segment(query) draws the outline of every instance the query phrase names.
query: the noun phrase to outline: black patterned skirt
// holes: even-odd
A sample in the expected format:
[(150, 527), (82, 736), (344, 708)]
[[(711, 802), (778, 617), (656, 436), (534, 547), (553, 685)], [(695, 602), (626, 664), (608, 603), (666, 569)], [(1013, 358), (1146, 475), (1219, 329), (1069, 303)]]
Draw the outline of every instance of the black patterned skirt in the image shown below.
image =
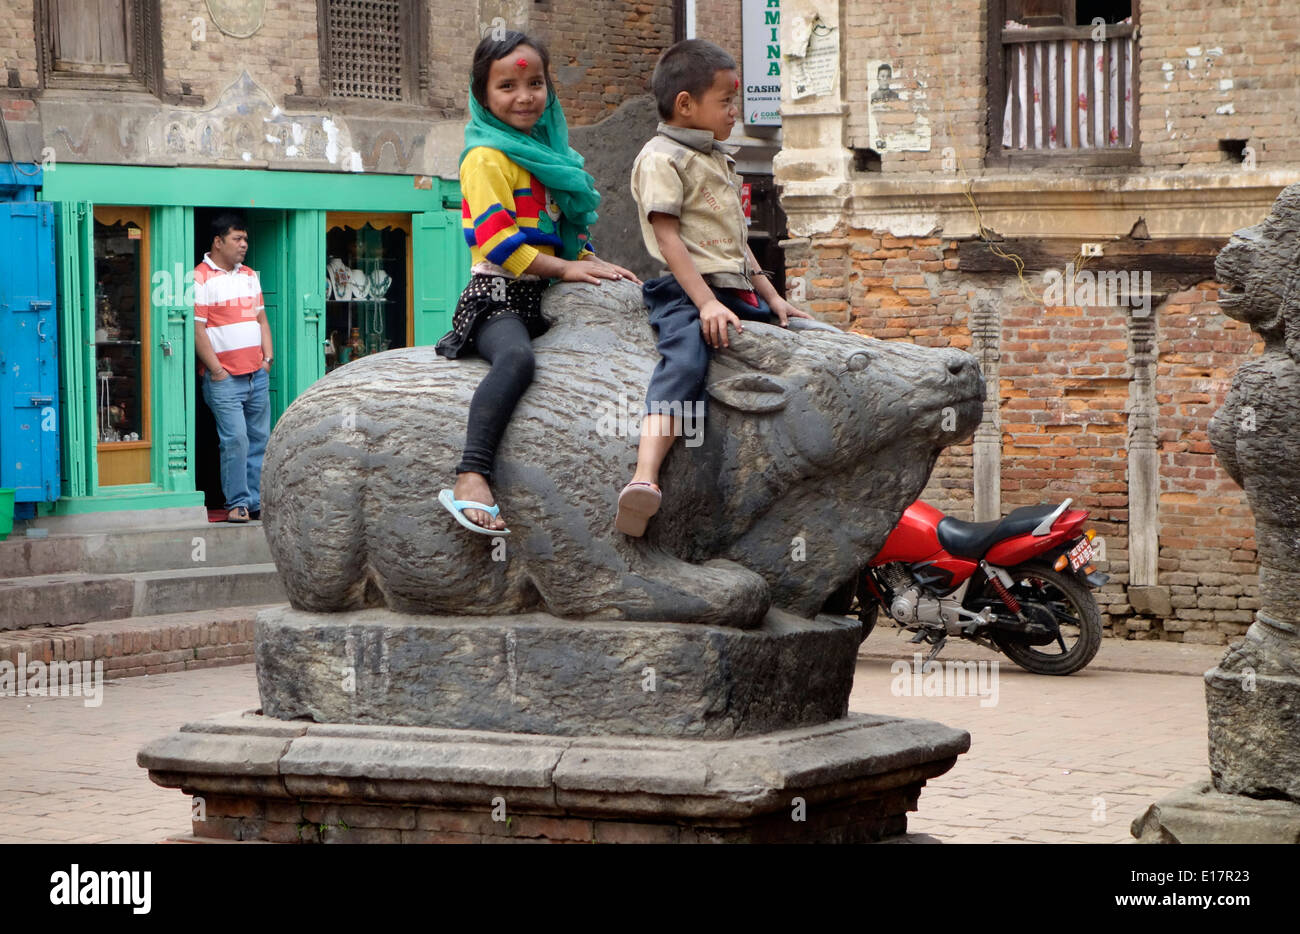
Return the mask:
[(474, 273), (461, 295), (454, 313), (452, 330), (442, 337), (434, 349), (439, 354), (452, 360), (473, 349), (475, 336), (483, 325), (504, 316), (516, 317), (525, 325), (531, 338), (535, 339), (549, 329), (550, 323), (541, 313), (541, 297), (549, 284), (549, 280), (523, 281), (503, 276)]

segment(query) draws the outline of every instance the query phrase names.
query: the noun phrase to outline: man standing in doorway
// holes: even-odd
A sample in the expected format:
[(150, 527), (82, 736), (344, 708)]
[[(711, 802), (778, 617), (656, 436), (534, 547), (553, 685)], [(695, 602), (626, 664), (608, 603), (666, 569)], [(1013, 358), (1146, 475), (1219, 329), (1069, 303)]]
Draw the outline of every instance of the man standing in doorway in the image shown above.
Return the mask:
[(242, 217), (232, 213), (222, 213), (211, 223), (211, 248), (195, 270), (195, 346), (200, 365), (203, 397), (215, 417), (220, 445), (220, 471), (228, 523), (260, 518), (260, 484), (262, 464), (270, 427), (269, 372), (272, 362), (271, 335), (257, 273), (242, 264), (248, 248), (247, 226)]

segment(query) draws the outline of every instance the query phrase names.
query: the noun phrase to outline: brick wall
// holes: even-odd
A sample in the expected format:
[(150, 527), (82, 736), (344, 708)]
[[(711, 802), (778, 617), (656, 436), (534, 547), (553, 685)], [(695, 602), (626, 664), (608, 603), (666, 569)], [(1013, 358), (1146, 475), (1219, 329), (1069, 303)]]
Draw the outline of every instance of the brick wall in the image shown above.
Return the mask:
[[(161, 0), (164, 92), (200, 95), (208, 105), (244, 70), (276, 100), (292, 94), (321, 95), (317, 4), (311, 0), (268, 0), (262, 28), (245, 40), (222, 34), (210, 17), (204, 0)], [(590, 124), (613, 112), (626, 98), (646, 93), (655, 61), (674, 36), (672, 0), (603, 0), (574, 7), (544, 0), (531, 6), (529, 29), (550, 45), (553, 73), (571, 124)], [(474, 0), (443, 0), (429, 4), (427, 41), (430, 89), (427, 101), (431, 107), (458, 111), (465, 109), (472, 52), (479, 39), (479, 3)], [(15, 12), (0, 19), (0, 87), (8, 82), (8, 69), (16, 69), (21, 87), (34, 88), (38, 83), (32, 0), (9, 0)], [(739, 5), (729, 0), (711, 0), (700, 5), (701, 36), (714, 37), (739, 56)]]
[(33, 0), (6, 0), (3, 13), (0, 17), (0, 66), (4, 66), (0, 78), (0, 87), (8, 86), (11, 80), (10, 75), (13, 70), (17, 72), (19, 87), (34, 88), (38, 83), (38, 71), (34, 27)]
[[(1142, 5), (1137, 96), (1141, 166), (1148, 171), (1211, 167), (1231, 160), (1218, 144), (1221, 139), (1249, 140), (1259, 167), (1300, 160), (1300, 105), (1295, 66), (1300, 57), (1300, 23), (1293, 4), (1280, 0), (1240, 5), (1207, 0), (1160, 0)], [(844, 5), (843, 94), (849, 105), (848, 132), (851, 146), (867, 147), (868, 62), (889, 60), (906, 115), (890, 118), (930, 127), (932, 146), (929, 152), (883, 152), (882, 172), (940, 172), (942, 147), (951, 146), (967, 168), (978, 165), (986, 149), (987, 0), (956, 0), (938, 7), (899, 0), (850, 0)]]
[(737, 0), (697, 0), (695, 20), (696, 28), (696, 37), (715, 43), (727, 51), (740, 64), (742, 60), (742, 28), (741, 3)]
[(439, 0), (430, 4), (430, 11), (427, 15), (431, 106), (467, 113), (470, 71), (474, 50), (481, 38), (477, 0)]
[[(169, 93), (182, 94), (182, 83), (210, 103), (244, 69), (277, 100), (296, 93), (312, 96), (320, 95), (320, 54), (317, 4), (308, 0), (268, 0), (262, 28), (245, 40), (224, 35), (211, 20), (204, 0), (162, 0), (164, 86)], [(434, 108), (465, 108), (471, 56), (479, 37), (476, 0), (448, 0), (431, 6), (426, 22), (430, 88), (427, 103)], [(195, 20), (201, 18), (205, 34), (202, 41), (195, 40)]]
[(1141, 144), (1143, 165), (1159, 168), (1204, 168), (1228, 160), (1217, 144), (1220, 139), (1249, 139), (1261, 167), (1300, 160), (1300, 93), (1297, 89), (1296, 63), (1300, 60), (1300, 22), (1294, 2), (1279, 0), (1237, 5), (1208, 0), (1164, 0), (1141, 5), (1142, 37), (1140, 59)]
[(882, 169), (886, 172), (939, 172), (943, 147), (952, 146), (959, 160), (981, 160), (984, 152), (986, 94), (983, 76), (987, 5), (986, 0), (956, 0), (940, 6), (896, 0), (846, 3), (842, 21), (844, 31), (842, 93), (848, 105), (847, 129), (850, 147), (874, 148), (868, 135), (868, 80), (869, 62), (888, 61), (893, 69), (892, 87), (900, 94), (900, 108), (909, 115), (890, 115), (902, 125), (928, 124), (931, 136), (931, 151), (882, 152)]
[[(424, 0), (427, 22), (426, 55), (428, 91), (415, 106), (364, 101), (327, 100), (322, 106), (313, 100), (322, 96), (317, 0), (268, 0), (262, 26), (248, 39), (226, 36), (212, 20), (205, 0), (161, 0), (162, 99), (152, 99), (135, 94), (104, 96), (112, 125), (118, 105), (131, 107), (131, 120), (146, 120), (141, 104), (171, 112), (178, 96), (185, 100), (179, 109), (209, 110), (244, 71), (280, 107), (332, 112), (345, 124), (353, 117), (368, 124), (355, 128), (364, 140), (374, 140), (376, 122), (390, 115), (396, 131), (409, 137), (422, 132), (430, 117), (456, 119), (467, 107), (470, 63), (484, 24), (499, 10), (482, 0)], [(553, 73), (572, 124), (590, 124), (610, 114), (627, 98), (644, 94), (658, 54), (672, 41), (673, 0), (604, 0), (572, 9), (549, 1), (523, 5), (531, 30), (552, 46)], [(39, 80), (31, 0), (11, 0), (18, 9), (0, 23), (0, 58), (7, 70), (0, 74), (0, 97), (6, 118), (18, 122), (40, 113), (40, 94), (35, 108), (18, 97), (2, 93), (12, 67), (23, 87), (36, 88)], [(111, 146), (99, 158), (130, 163), (139, 154), (118, 152)], [(75, 98), (63, 93), (64, 105)]]
[(1157, 317), (1157, 391), (1160, 468), (1160, 583), (1170, 587), (1173, 618), (1163, 620), (1164, 631), (1182, 634), (1183, 641), (1216, 643), (1243, 633), (1259, 606), (1254, 520), (1244, 494), (1219, 466), (1207, 437), (1208, 421), (1224, 401), (1237, 367), (1248, 353), (1259, 353), (1263, 346), (1245, 325), (1220, 313), (1214, 303), (1217, 295), (1215, 282), (1204, 282), (1189, 290), (1171, 295)]
[(626, 98), (647, 93), (654, 65), (661, 51), (673, 42), (673, 5), (671, 0), (645, 0), (639, 3), (622, 0), (600, 0), (579, 4), (562, 4), (555, 0), (535, 4), (530, 14), (530, 31), (547, 43), (551, 56), (553, 73), (568, 120), (573, 125), (589, 125), (612, 113)]
[(164, 88), (167, 93), (180, 94), (184, 84), (210, 104), (244, 70), (277, 101), (295, 92), (295, 78), (301, 78), (304, 94), (319, 93), (319, 55), (317, 51), (317, 16), (315, 4), (292, 0), (267, 0), (263, 25), (251, 38), (239, 39), (223, 34), (212, 20), (203, 0), (163, 0), (161, 7)]
[[(986, 301), (1001, 309), (998, 386), (1002, 453), (1001, 512), (1069, 497), (1090, 513), (1090, 524), (1105, 541), (1106, 561), (1100, 565), (1113, 579), (1097, 596), (1108, 631), (1119, 636), (1210, 643), (1223, 643), (1244, 633), (1258, 605), (1253, 521), (1244, 494), (1219, 467), (1207, 440), (1208, 421), (1223, 401), (1236, 368), (1247, 353), (1260, 350), (1248, 329), (1218, 312), (1213, 281), (1170, 296), (1152, 311), (1157, 321), (1155, 382), (1159, 466), (1160, 585), (1169, 587), (1175, 612), (1162, 620), (1137, 616), (1127, 601), (1129, 510), (1127, 478), (1131, 353), (1127, 314), (1123, 309), (1047, 307), (1028, 298), (1016, 277), (958, 272), (957, 240), (892, 236), (886, 231), (842, 230), (787, 250), (789, 278), (803, 280), (807, 307), (827, 321), (876, 338), (973, 350), (969, 315), (977, 302)], [(972, 445), (951, 446), (942, 455), (921, 498), (963, 519), (974, 518)], [(1042, 293), (1038, 276), (1026, 275), (1031, 293)]]

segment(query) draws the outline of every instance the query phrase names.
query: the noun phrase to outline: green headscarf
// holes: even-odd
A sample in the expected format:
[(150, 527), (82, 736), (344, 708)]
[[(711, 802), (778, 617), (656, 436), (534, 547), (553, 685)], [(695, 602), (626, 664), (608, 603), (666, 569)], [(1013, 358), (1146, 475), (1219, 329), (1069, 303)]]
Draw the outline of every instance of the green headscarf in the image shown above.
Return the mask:
[(549, 89), (547, 107), (529, 135), (503, 123), (478, 102), (473, 93), (469, 94), (470, 121), (465, 130), (465, 147), (461, 155), (462, 163), (468, 150), (481, 146), (497, 149), (539, 179), (562, 212), (558, 227), (563, 244), (563, 258), (572, 261), (586, 244), (588, 229), (598, 219), (595, 210), (601, 199), (593, 177), (583, 169), (585, 159), (568, 145), (568, 130), (562, 108), (554, 91)]

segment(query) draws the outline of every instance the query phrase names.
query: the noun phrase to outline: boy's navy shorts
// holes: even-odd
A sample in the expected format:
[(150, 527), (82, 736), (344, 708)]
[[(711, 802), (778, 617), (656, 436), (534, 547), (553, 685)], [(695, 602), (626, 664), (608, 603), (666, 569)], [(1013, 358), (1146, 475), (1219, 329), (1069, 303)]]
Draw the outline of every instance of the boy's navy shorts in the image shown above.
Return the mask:
[[(649, 309), (649, 321), (656, 331), (658, 350), (662, 356), (652, 375), (646, 397), (646, 411), (677, 414), (695, 412), (702, 413), (706, 397), (706, 380), (712, 350), (705, 341), (701, 329), (699, 311), (671, 274), (643, 282), (643, 298)], [(748, 304), (732, 289), (710, 287), (719, 301), (743, 320), (774, 324), (776, 320), (767, 303), (757, 295), (758, 307)]]

